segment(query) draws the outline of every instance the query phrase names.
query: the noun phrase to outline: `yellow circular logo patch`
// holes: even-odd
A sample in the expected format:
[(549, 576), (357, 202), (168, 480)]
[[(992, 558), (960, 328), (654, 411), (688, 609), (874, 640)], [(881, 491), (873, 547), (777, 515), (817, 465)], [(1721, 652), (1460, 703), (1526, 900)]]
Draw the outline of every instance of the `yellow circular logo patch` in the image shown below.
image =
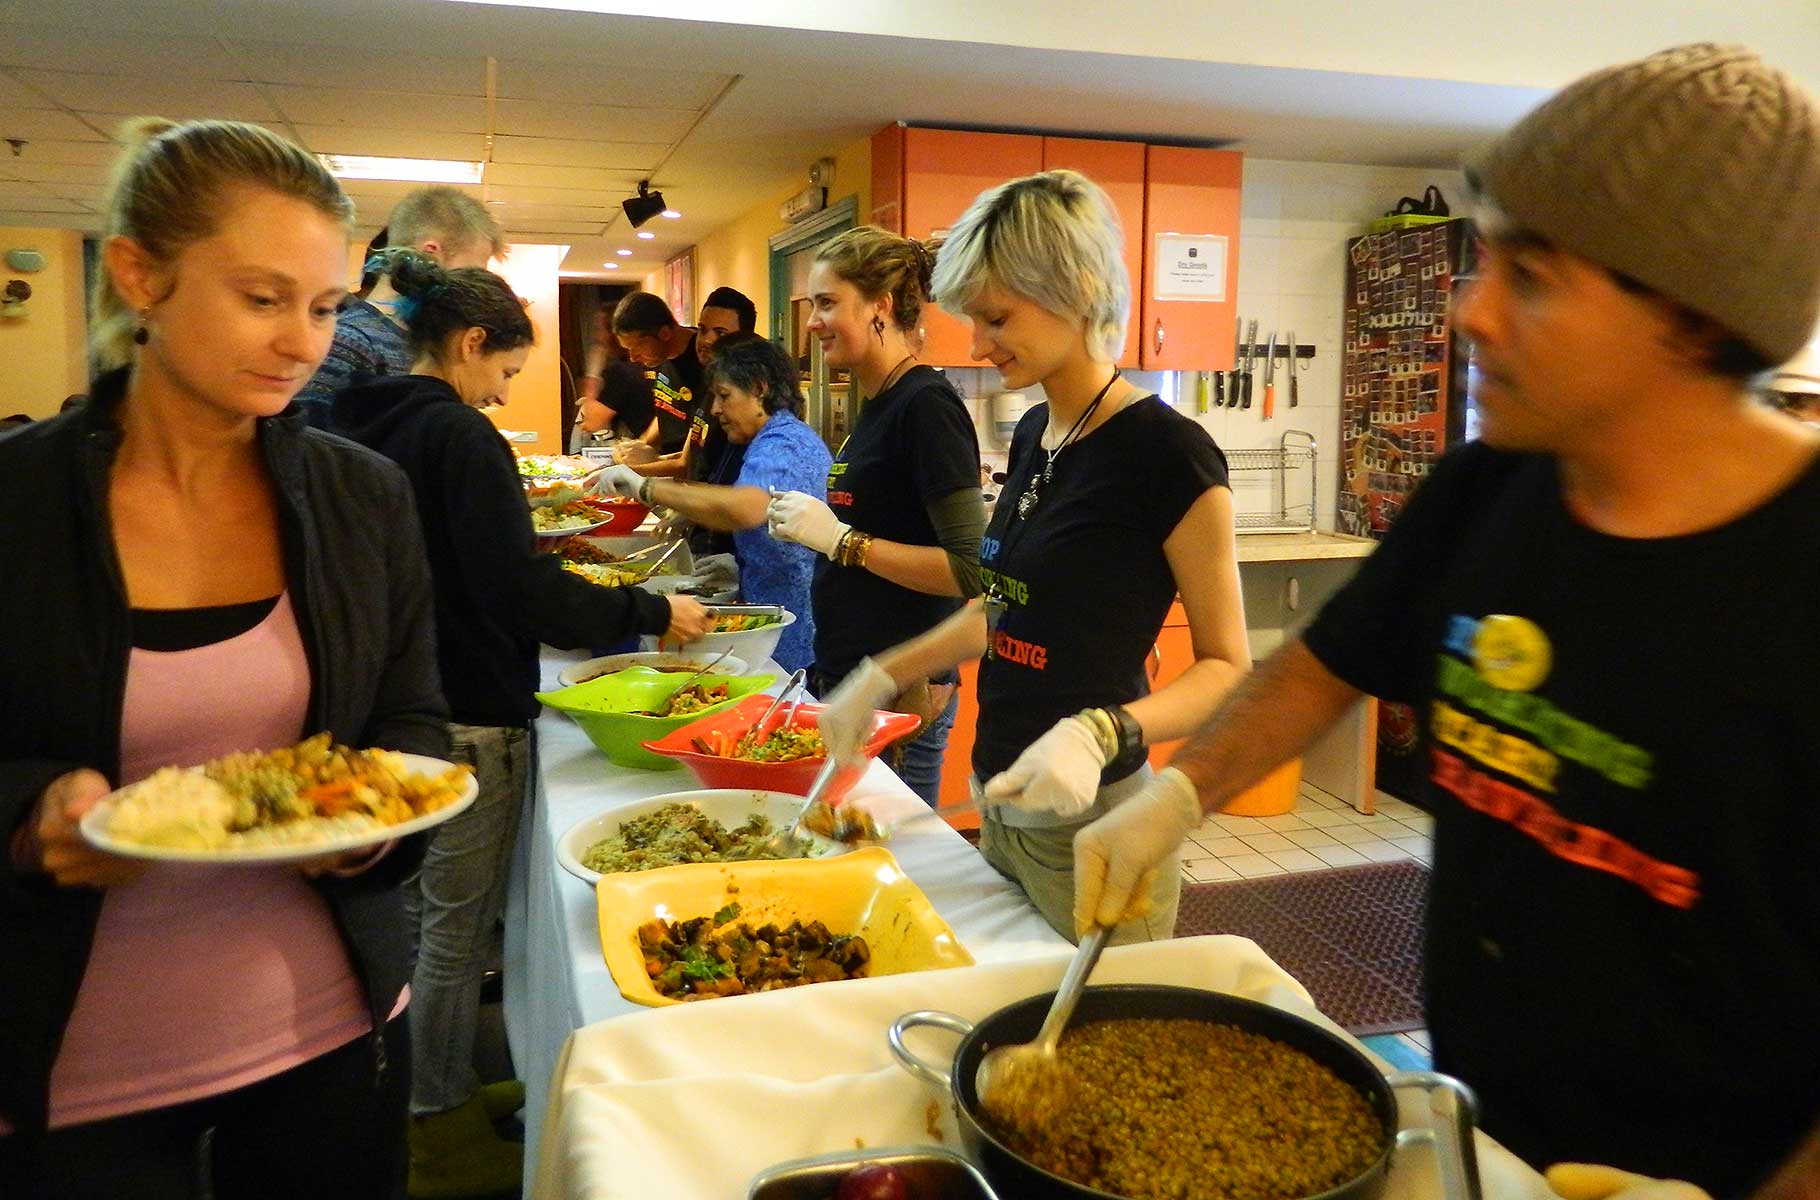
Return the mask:
[(1492, 614), (1480, 621), (1473, 645), (1474, 664), (1479, 675), (1492, 685), (1505, 690), (1530, 691), (1547, 677), (1552, 666), (1552, 650), (1547, 637), (1541, 628), (1526, 618), (1503, 614)]

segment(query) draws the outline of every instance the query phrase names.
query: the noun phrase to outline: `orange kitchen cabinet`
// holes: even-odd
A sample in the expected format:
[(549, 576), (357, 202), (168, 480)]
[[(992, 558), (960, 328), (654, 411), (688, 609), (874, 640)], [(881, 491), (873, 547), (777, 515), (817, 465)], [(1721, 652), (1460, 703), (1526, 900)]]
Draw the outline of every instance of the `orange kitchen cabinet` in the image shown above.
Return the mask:
[[(1243, 157), (1239, 152), (1199, 148), (1146, 145), (1143, 285), (1140, 305), (1139, 352), (1142, 367), (1153, 370), (1231, 370), (1233, 363), (1239, 260), (1239, 229)], [(1197, 241), (1198, 261), (1206, 261), (1210, 246), (1224, 245), (1224, 284), (1217, 299), (1195, 291), (1208, 286), (1184, 281), (1181, 273), (1168, 269), (1169, 249), (1181, 246), (1184, 238)], [(1181, 297), (1195, 292), (1196, 298), (1157, 299), (1159, 295)]]
[[(1043, 136), (890, 126), (873, 136), (873, 220), (884, 227), (921, 241), (946, 232), (984, 189), (1043, 169)], [(924, 308), (922, 361), (939, 366), (979, 366), (970, 353), (970, 325), (930, 304)]]
[(1121, 368), (1137, 368), (1140, 364), (1138, 329), (1141, 315), (1138, 302), (1142, 292), (1145, 197), (1145, 146), (1140, 142), (1116, 141), (1045, 136), (1043, 140), (1042, 170), (1071, 169), (1087, 176), (1108, 194), (1124, 230), (1124, 257), (1132, 300), (1123, 352), (1115, 364)]

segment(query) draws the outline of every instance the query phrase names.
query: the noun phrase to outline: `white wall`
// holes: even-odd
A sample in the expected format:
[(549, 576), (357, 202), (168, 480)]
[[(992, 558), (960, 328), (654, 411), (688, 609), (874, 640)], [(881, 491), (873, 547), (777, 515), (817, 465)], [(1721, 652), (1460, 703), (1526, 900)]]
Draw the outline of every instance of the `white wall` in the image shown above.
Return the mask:
[[(1315, 345), (1317, 353), (1300, 377), (1300, 407), (1287, 408), (1287, 384), (1279, 363), (1275, 417), (1269, 423), (1261, 419), (1261, 374), (1257, 376), (1252, 409), (1218, 409), (1197, 416), (1189, 375), (1174, 379), (1166, 372), (1129, 372), (1128, 376), (1173, 401), (1180, 412), (1195, 416), (1224, 449), (1275, 447), (1285, 429), (1302, 429), (1317, 438), (1318, 527), (1333, 529), (1338, 478), (1340, 343), (1343, 303), (1345, 243), (1405, 195), (1420, 196), (1428, 183), (1438, 184), (1456, 213), (1467, 208), (1463, 178), (1456, 172), (1247, 159), (1240, 230), (1239, 300), (1242, 317), (1259, 320), (1259, 341), (1294, 331), (1299, 343)], [(956, 369), (947, 372), (973, 404), (984, 459), (1002, 466), (1003, 454), (993, 438), (984, 398), (998, 387), (998, 375), (992, 370)], [(1242, 489), (1236, 497), (1242, 512), (1251, 498)]]

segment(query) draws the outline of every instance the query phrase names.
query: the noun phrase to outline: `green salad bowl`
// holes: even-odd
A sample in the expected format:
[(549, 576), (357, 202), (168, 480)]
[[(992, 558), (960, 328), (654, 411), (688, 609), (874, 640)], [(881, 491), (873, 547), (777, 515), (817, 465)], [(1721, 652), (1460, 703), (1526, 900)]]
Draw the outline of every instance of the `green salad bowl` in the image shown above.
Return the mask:
[(623, 766), (652, 770), (672, 770), (682, 766), (678, 761), (644, 750), (642, 742), (657, 739), (708, 714), (722, 711), (746, 696), (769, 688), (777, 679), (773, 674), (735, 676), (711, 674), (698, 677), (690, 684), (711, 689), (723, 685), (729, 690), (727, 698), (711, 705), (664, 718), (640, 714), (661, 708), (686, 677), (637, 666), (554, 691), (536, 693), (538, 701), (569, 716), (610, 761)]

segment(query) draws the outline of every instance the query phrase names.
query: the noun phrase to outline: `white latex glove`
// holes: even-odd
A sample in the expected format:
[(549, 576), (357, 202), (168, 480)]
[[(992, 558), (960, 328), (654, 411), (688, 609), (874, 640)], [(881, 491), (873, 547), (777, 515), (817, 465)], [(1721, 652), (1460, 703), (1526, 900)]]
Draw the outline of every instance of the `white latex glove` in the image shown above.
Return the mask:
[(675, 510), (667, 510), (666, 514), (661, 518), (653, 529), (652, 536), (659, 542), (688, 537), (695, 527), (694, 523)]
[(1076, 816), (1093, 805), (1105, 760), (1098, 738), (1085, 720), (1073, 715), (1059, 721), (1031, 745), (1008, 768), (987, 782), (982, 792), (986, 803), (1007, 803), (1027, 811), (1050, 811), (1064, 818)]
[(692, 576), (700, 585), (718, 590), (736, 588), (738, 583), (738, 563), (733, 554), (712, 554), (695, 558)]
[(825, 502), (799, 490), (776, 493), (769, 502), (767, 517), (770, 532), (773, 537), (803, 545), (832, 558), (841, 539), (851, 527), (838, 520)]
[(872, 730), (875, 711), (895, 697), (900, 689), (891, 676), (868, 656), (823, 699), (824, 707), (819, 718), (819, 729), (830, 756), (843, 761), (852, 761), (862, 757), (865, 743)]
[(1695, 1184), (1683, 1181), (1652, 1178), (1609, 1166), (1579, 1163), (1558, 1163), (1546, 1168), (1545, 1177), (1552, 1191), (1566, 1200), (1712, 1200), (1709, 1194)]
[(1077, 832), (1074, 839), (1075, 877), (1075, 925), (1083, 935), (1092, 925), (1117, 926), (1146, 912), (1153, 875), (1204, 817), (1195, 787), (1180, 770), (1166, 767), (1143, 790), (1116, 806), (1111, 812)]
[(631, 500), (640, 500), (640, 490), (647, 479), (628, 466), (620, 465), (610, 465), (586, 477), (584, 481), (585, 490), (591, 495), (614, 495)]

